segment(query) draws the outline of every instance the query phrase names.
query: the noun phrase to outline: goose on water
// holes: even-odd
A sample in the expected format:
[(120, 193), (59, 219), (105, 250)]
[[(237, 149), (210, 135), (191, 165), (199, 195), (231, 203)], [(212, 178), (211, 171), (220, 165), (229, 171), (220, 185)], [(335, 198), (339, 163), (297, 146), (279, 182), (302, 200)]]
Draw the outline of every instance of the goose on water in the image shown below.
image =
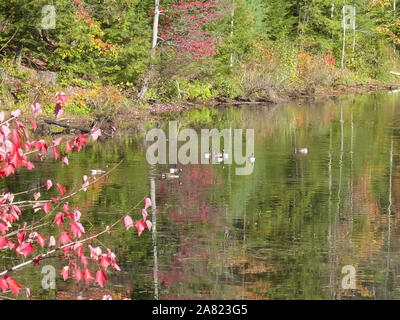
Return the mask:
[(217, 162), (222, 162), (224, 160), (229, 158), (228, 152), (227, 154), (223, 149), (222, 153), (216, 154), (214, 152), (214, 157), (216, 158)]
[(169, 173), (171, 174), (175, 174), (179, 172), (182, 172), (182, 169), (181, 168), (177, 168), (176, 163), (175, 166), (173, 168), (169, 168)]
[(107, 164), (102, 171), (102, 169), (93, 169), (92, 167), (91, 172), (92, 175), (102, 174), (106, 173), (106, 168), (107, 170), (108, 166)]
[(295, 151), (295, 153), (307, 154), (308, 153), (308, 149), (306, 148), (296, 148)]
[(180, 177), (180, 176), (174, 173), (162, 173), (161, 175), (162, 179), (179, 179)]

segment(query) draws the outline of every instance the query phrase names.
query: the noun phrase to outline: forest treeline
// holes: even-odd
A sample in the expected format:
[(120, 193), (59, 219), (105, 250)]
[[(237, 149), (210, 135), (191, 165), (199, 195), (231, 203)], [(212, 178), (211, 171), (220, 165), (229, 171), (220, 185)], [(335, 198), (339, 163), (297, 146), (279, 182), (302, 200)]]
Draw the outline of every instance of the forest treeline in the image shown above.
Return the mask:
[[(394, 82), (396, 78), (390, 71), (400, 71), (398, 50), (400, 42), (400, 0), (397, 7), (395, 0), (199, 0), (9, 0), (0, 2), (0, 83), (1, 101), (16, 105), (39, 96), (46, 106), (46, 94), (51, 91), (45, 83), (55, 83), (56, 89), (72, 90), (74, 97), (69, 103), (70, 112), (89, 113), (91, 109), (110, 104), (117, 104), (128, 97), (133, 102), (143, 93), (143, 100), (170, 101), (187, 100), (191, 101), (211, 99), (216, 97), (265, 96), (271, 97), (304, 91), (313, 93), (316, 88), (330, 88), (338, 84), (349, 85), (374, 81)], [(351, 11), (343, 11), (344, 6), (355, 7), (354, 28), (343, 29), (343, 20), (346, 24), (352, 19)], [(56, 81), (48, 81), (49, 75), (56, 76)]]

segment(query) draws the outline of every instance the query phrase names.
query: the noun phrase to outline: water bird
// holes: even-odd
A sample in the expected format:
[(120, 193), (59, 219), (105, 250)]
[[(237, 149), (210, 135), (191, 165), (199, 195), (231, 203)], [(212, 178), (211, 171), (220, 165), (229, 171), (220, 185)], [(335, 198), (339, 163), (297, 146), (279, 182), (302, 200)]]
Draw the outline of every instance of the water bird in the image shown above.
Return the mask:
[(254, 153), (252, 153), (252, 154), (248, 159), (251, 164), (254, 164), (255, 160)]
[(308, 152), (308, 148), (296, 148), (295, 151), (295, 153), (307, 154)]
[(169, 173), (162, 173), (161, 175), (162, 179), (179, 179), (180, 177), (180, 176), (174, 173), (167, 172)]
[(204, 153), (204, 155), (203, 153), (204, 159), (209, 159), (211, 155), (210, 148), (209, 151)]
[(169, 173), (174, 174), (179, 173), (177, 172), (182, 172), (182, 169), (181, 168), (177, 168), (176, 163), (175, 166), (173, 168), (169, 168)]
[(106, 168), (107, 170), (108, 166), (107, 164), (102, 171), (102, 169), (93, 169), (92, 167), (91, 172), (91, 174), (94, 175), (102, 174), (106, 173)]
[(229, 156), (228, 153), (226, 153), (223, 149), (222, 153), (216, 154), (214, 152), (214, 156), (217, 162), (219, 163), (227, 159), (228, 159)]

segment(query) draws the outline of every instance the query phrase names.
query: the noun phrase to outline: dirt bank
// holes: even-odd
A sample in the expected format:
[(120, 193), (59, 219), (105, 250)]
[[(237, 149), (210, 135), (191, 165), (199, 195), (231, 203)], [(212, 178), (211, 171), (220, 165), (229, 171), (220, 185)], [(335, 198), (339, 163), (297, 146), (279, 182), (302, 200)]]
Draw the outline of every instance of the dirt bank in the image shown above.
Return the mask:
[(95, 126), (100, 126), (104, 131), (106, 136), (111, 135), (110, 125), (123, 128), (135, 127), (146, 121), (159, 121), (167, 119), (175, 113), (197, 108), (208, 107), (214, 107), (230, 105), (259, 104), (271, 104), (288, 103), (300, 100), (319, 100), (331, 97), (380, 91), (390, 91), (400, 88), (400, 82), (396, 84), (386, 84), (378, 83), (360, 84), (351, 86), (339, 85), (332, 88), (321, 88), (311, 91), (300, 91), (289, 94), (280, 94), (272, 93), (263, 97), (247, 98), (249, 97), (239, 97), (234, 99), (224, 98), (218, 98), (213, 100), (194, 102), (168, 103), (162, 103), (155, 101), (149, 101), (150, 105), (148, 108), (136, 108), (120, 112), (113, 121), (108, 121), (100, 122), (94, 120), (89, 116), (81, 117), (83, 116), (66, 115), (61, 119), (57, 121), (60, 125), (51, 124), (49, 120), (54, 120), (52, 116), (44, 116), (39, 119), (38, 124), (41, 130), (48, 134), (83, 132), (89, 130)]

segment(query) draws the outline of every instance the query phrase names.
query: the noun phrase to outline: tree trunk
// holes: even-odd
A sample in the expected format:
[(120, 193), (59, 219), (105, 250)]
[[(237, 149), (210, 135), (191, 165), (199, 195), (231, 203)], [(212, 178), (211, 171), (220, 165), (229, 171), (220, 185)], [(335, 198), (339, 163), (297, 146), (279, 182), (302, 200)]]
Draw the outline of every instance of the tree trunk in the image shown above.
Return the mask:
[[(231, 39), (232, 44), (233, 42), (234, 25), (234, 9), (235, 11), (234, 2), (233, 4), (231, 14), (231, 33), (230, 35)], [(233, 49), (231, 49), (230, 60), (230, 68), (234, 67), (233, 66)]]
[[(153, 25), (152, 45), (151, 54), (151, 58), (152, 60), (155, 58), (156, 54), (156, 49), (158, 37), (158, 33), (159, 11), (159, 0), (155, 0), (154, 20)], [(144, 99), (149, 86), (154, 68), (153, 61), (152, 61), (149, 70), (144, 79), (142, 85), (142, 87), (138, 95), (138, 99), (141, 101), (145, 100)]]

